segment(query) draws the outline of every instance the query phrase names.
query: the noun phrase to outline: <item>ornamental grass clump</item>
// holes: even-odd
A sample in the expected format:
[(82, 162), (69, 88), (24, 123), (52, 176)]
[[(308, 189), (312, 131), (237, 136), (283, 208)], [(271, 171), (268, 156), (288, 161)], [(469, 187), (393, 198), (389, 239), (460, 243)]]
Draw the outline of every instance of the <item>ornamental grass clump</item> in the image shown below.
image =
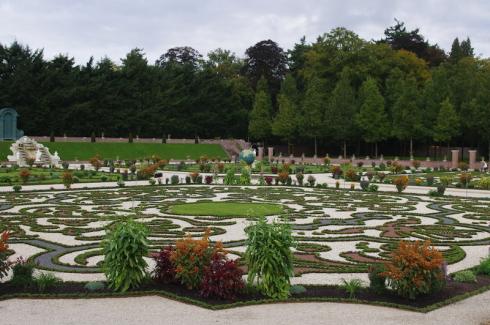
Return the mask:
[(130, 218), (126, 220), (118, 223), (107, 235), (102, 244), (104, 255), (103, 269), (110, 287), (116, 291), (124, 292), (131, 288), (135, 288), (139, 286), (146, 276), (146, 270), (147, 264), (143, 257), (148, 256), (148, 244), (147, 237), (149, 232), (146, 226)]
[(432, 246), (430, 241), (417, 241), (413, 242), (401, 241), (397, 249), (393, 252), (391, 260), (386, 265), (387, 271), (380, 274), (386, 277), (388, 285), (393, 290), (400, 296), (405, 298), (414, 299), (418, 296), (424, 294), (429, 294), (442, 289), (445, 283), (444, 264), (444, 259), (442, 253)]
[(245, 253), (245, 258), (248, 268), (248, 276), (247, 280), (250, 285), (257, 284), (260, 291), (265, 295), (271, 298), (278, 299), (285, 299), (289, 296), (290, 290), (290, 279), (293, 275), (293, 256), (291, 248), (294, 244), (292, 233), (290, 225), (283, 223), (275, 223), (269, 224), (264, 216), (246, 230), (247, 236), (247, 249)]

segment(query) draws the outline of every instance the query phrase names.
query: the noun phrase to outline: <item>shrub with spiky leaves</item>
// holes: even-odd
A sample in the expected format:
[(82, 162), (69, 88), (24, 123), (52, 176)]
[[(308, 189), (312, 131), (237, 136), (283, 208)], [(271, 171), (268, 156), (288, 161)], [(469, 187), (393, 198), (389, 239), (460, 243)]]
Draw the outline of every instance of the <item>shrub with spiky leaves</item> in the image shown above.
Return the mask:
[(124, 292), (131, 288), (138, 287), (145, 277), (147, 264), (144, 259), (148, 254), (148, 243), (147, 239), (148, 231), (147, 227), (143, 224), (137, 222), (130, 218), (117, 224), (107, 235), (102, 244), (105, 257), (103, 267), (106, 276), (110, 287), (117, 291)]
[(290, 248), (294, 245), (290, 224), (282, 223), (275, 223), (269, 224), (264, 216), (247, 229), (247, 249), (245, 255), (246, 262), (248, 267), (248, 283), (251, 284), (257, 283), (260, 291), (265, 295), (271, 298), (280, 299), (285, 299), (289, 296), (290, 290), (290, 279), (293, 275), (293, 255)]

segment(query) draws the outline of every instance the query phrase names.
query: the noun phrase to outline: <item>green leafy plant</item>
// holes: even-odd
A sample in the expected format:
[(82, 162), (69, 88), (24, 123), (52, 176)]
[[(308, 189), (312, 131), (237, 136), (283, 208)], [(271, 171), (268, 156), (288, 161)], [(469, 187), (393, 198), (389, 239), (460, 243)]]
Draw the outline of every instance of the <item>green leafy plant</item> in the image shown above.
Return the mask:
[(145, 277), (147, 264), (144, 259), (148, 254), (148, 243), (147, 239), (148, 231), (147, 227), (143, 224), (137, 222), (130, 218), (126, 220), (118, 223), (107, 235), (105, 239), (102, 243), (105, 259), (104, 258), (103, 268), (110, 286), (113, 290), (124, 292), (131, 288), (138, 287)]
[(370, 286), (369, 284), (370, 289), (374, 291), (376, 293), (382, 293), (386, 288), (386, 278), (383, 274), (386, 270), (386, 266), (382, 263), (375, 263), (370, 266), (368, 270), (369, 272), (368, 276), (370, 281)]
[(477, 282), (477, 280), (476, 276), (473, 271), (469, 270), (464, 270), (462, 271), (456, 272), (453, 277), (455, 281), (460, 282)]
[(242, 185), (250, 185), (251, 181), (251, 179), (250, 172), (248, 168), (242, 168), (242, 169), (239, 182), (241, 186)]
[(293, 275), (293, 255), (290, 248), (294, 245), (290, 224), (273, 222), (272, 224), (267, 223), (267, 219), (261, 216), (257, 222), (246, 229), (247, 237), (247, 249), (245, 253), (245, 258), (248, 268), (248, 283), (251, 284), (257, 282), (259, 290), (265, 295), (271, 298), (278, 299), (285, 299), (289, 296), (290, 290), (290, 279)]
[(11, 281), (10, 281), (12, 285), (16, 286), (20, 286), (24, 288), (28, 288), (33, 284), (34, 280), (33, 276), (34, 266), (32, 262), (24, 260), (22, 257), (19, 257), (12, 268), (13, 274)]
[(481, 260), (479, 265), (477, 269), (478, 273), (481, 274), (490, 275), (490, 257), (488, 257), (486, 258)]
[(235, 168), (231, 167), (233, 168), (229, 168), (226, 172), (226, 174), (223, 180), (223, 183), (226, 185), (233, 185), (237, 184), (237, 180), (235, 176)]
[(57, 284), (61, 283), (63, 281), (58, 277), (57, 277), (52, 273), (45, 273), (43, 272), (38, 275), (34, 278), (34, 282), (39, 292), (44, 292), (48, 289), (53, 287)]
[(342, 279), (342, 283), (341, 287), (349, 294), (349, 299), (354, 299), (356, 295), (360, 290), (363, 286), (363, 281), (359, 279), (355, 278), (348, 281), (344, 279)]
[(16, 191), (16, 193), (21, 191), (22, 187), (23, 186), (16, 184), (18, 185), (14, 185), (12, 188), (15, 193)]

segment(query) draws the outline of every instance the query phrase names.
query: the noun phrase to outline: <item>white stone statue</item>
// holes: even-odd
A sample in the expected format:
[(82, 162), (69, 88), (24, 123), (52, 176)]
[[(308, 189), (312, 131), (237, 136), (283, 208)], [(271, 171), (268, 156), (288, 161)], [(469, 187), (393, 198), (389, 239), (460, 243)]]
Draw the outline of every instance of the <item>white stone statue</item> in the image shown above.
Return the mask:
[(40, 161), (42, 154), (40, 149), (38, 148), (36, 152), (35, 161), (36, 162), (40, 162)]

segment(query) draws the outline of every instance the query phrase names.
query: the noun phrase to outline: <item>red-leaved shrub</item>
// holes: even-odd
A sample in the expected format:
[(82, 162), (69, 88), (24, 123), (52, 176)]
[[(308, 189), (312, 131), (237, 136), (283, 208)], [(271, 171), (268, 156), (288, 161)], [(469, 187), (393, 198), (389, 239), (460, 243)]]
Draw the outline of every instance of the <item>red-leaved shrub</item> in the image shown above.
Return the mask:
[(244, 283), (242, 279), (243, 272), (242, 271), (233, 260), (228, 260), (224, 254), (217, 253), (213, 255), (209, 266), (205, 270), (201, 285), (201, 289), (200, 294), (204, 297), (216, 297), (222, 299), (234, 299), (239, 292), (244, 289)]
[(273, 177), (271, 176), (265, 176), (265, 181), (267, 185), (271, 185), (273, 180)]
[(155, 281), (162, 283), (170, 283), (175, 281), (176, 272), (175, 271), (175, 267), (171, 260), (171, 256), (174, 251), (173, 247), (169, 245), (169, 246), (163, 248), (160, 252), (156, 253), (152, 256), (156, 263), (153, 273), (153, 277)]
[(213, 176), (209, 175), (208, 175), (206, 176), (205, 177), (205, 183), (209, 185), (210, 184), (211, 184), (213, 180)]

